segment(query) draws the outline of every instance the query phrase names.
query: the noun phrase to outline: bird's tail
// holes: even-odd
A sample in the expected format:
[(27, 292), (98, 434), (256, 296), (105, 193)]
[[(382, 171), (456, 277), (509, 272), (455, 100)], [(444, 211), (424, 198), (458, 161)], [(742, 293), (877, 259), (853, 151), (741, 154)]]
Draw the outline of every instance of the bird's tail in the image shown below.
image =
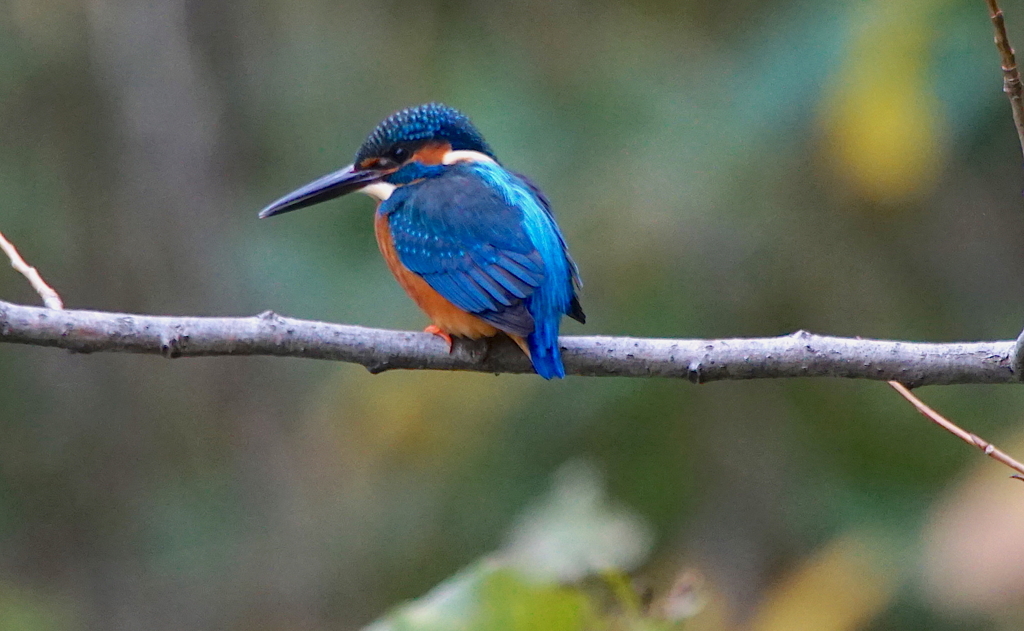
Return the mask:
[(527, 336), (526, 341), (529, 350), (528, 354), (537, 374), (546, 379), (559, 378), (565, 378), (565, 373), (558, 343), (558, 325), (557, 320), (553, 325), (549, 322), (538, 322), (534, 331)]

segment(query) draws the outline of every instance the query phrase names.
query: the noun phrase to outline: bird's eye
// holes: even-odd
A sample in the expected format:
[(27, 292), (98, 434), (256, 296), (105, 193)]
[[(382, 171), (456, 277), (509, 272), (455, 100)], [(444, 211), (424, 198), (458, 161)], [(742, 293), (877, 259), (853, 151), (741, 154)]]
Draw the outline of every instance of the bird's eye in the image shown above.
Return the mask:
[(399, 164), (403, 163), (412, 155), (408, 148), (400, 146), (395, 147), (389, 152), (387, 157)]

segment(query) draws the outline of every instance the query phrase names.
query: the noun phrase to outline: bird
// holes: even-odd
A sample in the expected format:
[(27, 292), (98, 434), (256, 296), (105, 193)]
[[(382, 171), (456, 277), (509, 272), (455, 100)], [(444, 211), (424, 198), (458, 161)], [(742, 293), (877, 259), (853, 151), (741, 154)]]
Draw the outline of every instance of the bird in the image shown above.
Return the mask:
[(432, 322), (424, 331), (440, 336), (452, 351), (452, 335), (476, 339), (504, 333), (514, 341), (530, 359), (536, 373), (548, 380), (566, 376), (557, 338), (563, 314), (585, 324), (586, 319), (576, 291), (582, 287), (578, 270), (543, 192), (526, 177), (506, 169), (468, 117), (460, 111), (440, 103), (428, 103), (392, 113), (375, 128), (358, 149), (352, 164), (313, 181), (268, 205), (259, 214), (260, 219), (311, 206), (357, 191), (377, 199), (374, 221), (376, 241), (388, 267), (401, 286)]

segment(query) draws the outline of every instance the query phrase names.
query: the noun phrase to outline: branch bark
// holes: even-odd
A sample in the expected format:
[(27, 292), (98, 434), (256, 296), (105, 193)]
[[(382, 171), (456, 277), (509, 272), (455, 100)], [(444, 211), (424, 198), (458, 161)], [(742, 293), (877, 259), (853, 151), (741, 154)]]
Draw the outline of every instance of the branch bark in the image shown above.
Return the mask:
[[(287, 318), (268, 311), (255, 317), (231, 318), (152, 316), (76, 310), (58, 311), (0, 301), (0, 342), (64, 348), (78, 353), (127, 352), (179, 357), (270, 355), (342, 361), (360, 364), (375, 373), (393, 369), (458, 370), (497, 373), (532, 373), (528, 360), (510, 340), (500, 339), (490, 343), (458, 340), (451, 355), (440, 338), (425, 333), (377, 329)], [(1013, 367), (1014, 340), (942, 344), (827, 337), (799, 331), (791, 335), (769, 338), (706, 340), (658, 339), (594, 336), (560, 338), (567, 374), (586, 376), (673, 377), (700, 383), (724, 380), (799, 377), (834, 377), (897, 381), (911, 388), (926, 385), (1018, 383)]]

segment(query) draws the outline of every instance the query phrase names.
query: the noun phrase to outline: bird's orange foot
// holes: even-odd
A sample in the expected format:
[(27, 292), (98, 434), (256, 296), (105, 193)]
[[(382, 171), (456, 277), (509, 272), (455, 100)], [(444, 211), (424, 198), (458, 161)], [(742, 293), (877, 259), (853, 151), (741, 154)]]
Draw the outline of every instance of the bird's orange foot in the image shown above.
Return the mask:
[(447, 344), (449, 353), (451, 353), (453, 349), (453, 341), (450, 335), (439, 327), (437, 325), (431, 324), (424, 329), (424, 332), (435, 335), (443, 339)]

